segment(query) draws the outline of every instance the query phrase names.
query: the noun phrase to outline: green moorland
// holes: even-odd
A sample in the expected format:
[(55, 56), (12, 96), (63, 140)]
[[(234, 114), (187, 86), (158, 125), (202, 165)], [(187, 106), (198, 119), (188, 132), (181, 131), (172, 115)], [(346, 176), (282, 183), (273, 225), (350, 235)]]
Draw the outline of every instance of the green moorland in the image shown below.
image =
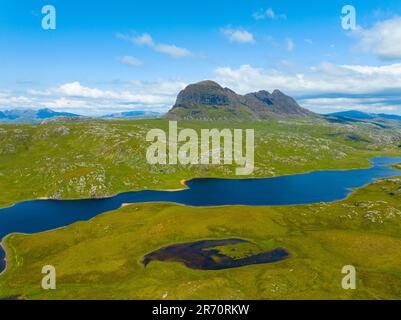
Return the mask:
[[(144, 141), (148, 130), (158, 127), (168, 131), (168, 121), (162, 120), (109, 121), (94, 121), (55, 123), (37, 125), (0, 125), (0, 207), (5, 207), (19, 201), (42, 198), (68, 199), (73, 198), (103, 197), (130, 190), (155, 189), (175, 189), (183, 187), (179, 181), (197, 177), (235, 177), (235, 166), (214, 165), (188, 166), (179, 165), (165, 166), (151, 166), (146, 161), (146, 149), (149, 144)], [(367, 123), (343, 124), (334, 124), (318, 119), (291, 119), (238, 124), (198, 122), (179, 122), (179, 128), (248, 128), (255, 128), (255, 177), (268, 177), (326, 169), (346, 169), (369, 166), (368, 158), (378, 155), (400, 155), (401, 127), (386, 123), (387, 128)]]
[[(194, 208), (171, 204), (136, 204), (103, 214), (87, 222), (79, 222), (61, 229), (30, 235), (13, 234), (3, 241), (7, 250), (8, 268), (0, 277), (0, 297), (19, 295), (27, 299), (244, 299), (400, 299), (401, 292), (401, 178), (383, 179), (358, 190), (344, 201), (301, 206), (255, 207), (232, 206), (212, 208)], [(0, 125), (0, 207), (24, 200), (44, 197), (61, 198), (101, 197), (128, 190), (181, 188), (180, 180), (196, 177), (234, 177), (234, 166), (151, 166), (146, 163), (144, 138), (149, 129), (169, 127), (166, 120), (140, 120), (136, 121), (95, 121), (52, 123), (41, 125)], [(288, 119), (238, 124), (236, 128), (255, 128), (255, 177), (265, 177), (324, 169), (345, 169), (369, 166), (368, 158), (379, 155), (401, 155), (401, 128), (390, 122), (378, 125), (367, 123), (331, 123), (318, 119), (301, 120)], [(292, 256), (283, 262), (216, 271), (193, 270), (174, 262), (151, 262), (145, 269), (141, 262), (143, 256), (159, 248), (175, 243), (240, 237), (255, 244), (220, 249), (232, 252), (235, 257), (246, 256), (249, 252), (284, 247)], [(57, 291), (41, 290), (41, 267), (47, 263), (57, 268)], [(350, 264), (357, 268), (358, 290), (345, 291), (341, 287), (341, 267)], [(225, 123), (179, 122), (179, 128), (225, 128)]]
[[(383, 180), (355, 192), (348, 199), (336, 203), (281, 207), (241, 207), (196, 208), (169, 204), (137, 204), (124, 207), (116, 211), (103, 214), (87, 222), (79, 222), (65, 228), (28, 236), (17, 234), (7, 237), (5, 243), (8, 253), (8, 270), (0, 279), (0, 297), (19, 295), (27, 299), (399, 299), (401, 295), (401, 179), (393, 178)], [(233, 237), (247, 239), (266, 250), (282, 246), (291, 252), (291, 257), (282, 262), (215, 271), (192, 270), (179, 263), (171, 262), (152, 262), (145, 268), (141, 263), (143, 255), (170, 244), (208, 239), (224, 239)], [(40, 288), (42, 275), (40, 271), (44, 264), (55, 265), (57, 272), (57, 290), (45, 291)], [(357, 290), (343, 290), (341, 286), (342, 267), (351, 264), (357, 269)], [(246, 246), (237, 248), (233, 255), (238, 257), (253, 249)]]

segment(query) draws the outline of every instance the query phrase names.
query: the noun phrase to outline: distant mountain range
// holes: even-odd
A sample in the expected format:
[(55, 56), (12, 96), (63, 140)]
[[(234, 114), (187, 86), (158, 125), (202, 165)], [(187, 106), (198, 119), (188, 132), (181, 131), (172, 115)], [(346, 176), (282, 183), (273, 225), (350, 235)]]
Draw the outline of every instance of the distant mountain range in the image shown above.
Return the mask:
[(380, 113), (381, 114), (371, 113), (367, 113), (355, 110), (349, 110), (351, 111), (346, 111), (328, 114), (327, 116), (343, 118), (346, 118), (358, 120), (378, 120), (382, 119), (391, 120), (396, 120), (401, 121), (401, 116), (397, 115), (386, 114)]
[[(318, 117), (318, 115), (308, 110), (303, 108), (292, 98), (277, 90), (270, 93), (267, 91), (262, 91), (241, 95), (228, 88), (224, 88), (215, 82), (207, 80), (187, 86), (186, 88), (179, 93), (175, 104), (169, 112), (163, 116), (167, 119), (178, 120), (191, 120), (214, 121), (218, 120), (243, 121), (254, 121), (267, 119), (279, 116)], [(38, 110), (12, 110), (0, 112), (0, 123), (36, 123), (53, 121), (66, 120), (62, 118), (78, 118), (87, 119), (77, 114), (58, 112), (48, 109), (42, 109)], [(108, 119), (133, 118), (157, 118), (163, 115), (157, 112), (141, 111), (130, 111), (105, 115), (97, 118)]]
[[(46, 120), (57, 118), (84, 118), (86, 117), (77, 114), (65, 112), (57, 112), (50, 109), (44, 109), (36, 110), (28, 109), (24, 110), (18, 109), (11, 109), (13, 110), (0, 111), (0, 123), (39, 123)], [(161, 114), (156, 112), (140, 111), (130, 111), (128, 112), (117, 113), (101, 116), (100, 118), (108, 119), (131, 118), (156, 118), (161, 116)]]
[(180, 92), (177, 98), (176, 103), (173, 107), (164, 117), (168, 119), (179, 120), (201, 120), (205, 121), (222, 120), (244, 121), (261, 120), (279, 116), (293, 116), (308, 117), (317, 115), (306, 109), (300, 107), (294, 99), (277, 90), (272, 93), (265, 91), (261, 91), (244, 95), (240, 95), (228, 88), (224, 88), (217, 83), (212, 81), (203, 81), (188, 86)]
[(145, 111), (129, 111), (127, 112), (115, 113), (102, 116), (102, 118), (110, 119), (123, 118), (156, 118), (161, 116), (162, 114), (157, 112)]
[(58, 117), (77, 117), (78, 115), (72, 113), (62, 112), (57, 112), (50, 109), (31, 110), (31, 109), (24, 110), (16, 109), (11, 110), (0, 111), (0, 123), (8, 122), (15, 123), (25, 123), (40, 122), (45, 119), (53, 118)]
[[(384, 125), (382, 120), (392, 120), (401, 121), (401, 115), (368, 113), (352, 110), (320, 115), (314, 113), (302, 107), (292, 98), (277, 90), (272, 93), (262, 91), (240, 95), (228, 88), (224, 88), (214, 81), (203, 81), (188, 86), (179, 93), (175, 104), (167, 114), (148, 111), (133, 111), (114, 113), (92, 118), (111, 119), (143, 118), (147, 119), (163, 117), (172, 120), (190, 120), (213, 121), (219, 120), (244, 121), (251, 121), (268, 119), (274, 117), (287, 116), (310, 117), (323, 117), (331, 122), (342, 123), (363, 122), (368, 121), (379, 126)], [(91, 118), (68, 112), (57, 112), (50, 109), (31, 110), (11, 109), (13, 110), (0, 111), (0, 123), (35, 123), (61, 121), (73, 118), (80, 122)]]

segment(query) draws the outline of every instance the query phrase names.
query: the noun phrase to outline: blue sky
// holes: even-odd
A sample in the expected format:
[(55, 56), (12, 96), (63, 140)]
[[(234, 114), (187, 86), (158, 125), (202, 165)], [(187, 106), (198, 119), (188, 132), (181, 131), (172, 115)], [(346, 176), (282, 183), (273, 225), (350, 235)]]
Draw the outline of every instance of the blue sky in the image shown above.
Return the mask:
[[(176, 94), (189, 83), (211, 78), (241, 93), (264, 89), (271, 91), (277, 88), (295, 97), (304, 106), (321, 113), (348, 109), (401, 114), (401, 2), (392, 0), (326, 1), (260, 0), (146, 1), (78, 1), (0, 0), (0, 109), (49, 107), (53, 109), (92, 115), (131, 110), (145, 110), (166, 111), (174, 102)], [(343, 30), (341, 22), (341, 10), (344, 5), (354, 5), (356, 12), (357, 30)], [(42, 7), (51, 4), (56, 8), (56, 30), (42, 30)]]

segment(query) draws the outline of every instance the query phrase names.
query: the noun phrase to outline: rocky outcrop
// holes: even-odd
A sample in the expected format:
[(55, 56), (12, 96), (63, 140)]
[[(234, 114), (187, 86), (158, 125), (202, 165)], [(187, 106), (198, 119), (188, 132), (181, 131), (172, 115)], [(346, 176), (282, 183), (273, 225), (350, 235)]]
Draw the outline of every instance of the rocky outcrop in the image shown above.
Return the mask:
[(240, 95), (228, 88), (224, 88), (217, 83), (212, 81), (203, 81), (198, 83), (190, 85), (180, 92), (177, 98), (176, 103), (170, 111), (164, 116), (168, 119), (181, 120), (236, 120), (240, 121), (259, 120), (267, 119), (276, 116), (299, 116), (303, 117), (314, 116), (315, 114), (299, 106), (297, 102), (292, 98), (277, 90), (271, 94), (266, 91), (261, 91), (244, 95)]

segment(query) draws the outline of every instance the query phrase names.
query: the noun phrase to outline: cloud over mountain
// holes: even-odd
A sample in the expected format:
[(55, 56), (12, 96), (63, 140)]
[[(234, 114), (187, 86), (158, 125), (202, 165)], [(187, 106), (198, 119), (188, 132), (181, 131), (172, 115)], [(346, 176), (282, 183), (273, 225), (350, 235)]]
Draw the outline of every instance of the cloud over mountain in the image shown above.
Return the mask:
[(376, 23), (371, 29), (359, 29), (354, 33), (359, 39), (356, 49), (366, 53), (371, 53), (384, 60), (401, 59), (401, 16)]
[(95, 87), (86, 86), (77, 81), (63, 84), (59, 86), (40, 90), (31, 89), (24, 93), (18, 95), (12, 92), (0, 92), (0, 109), (31, 108), (35, 109), (42, 108), (49, 108), (59, 111), (77, 112), (84, 115), (98, 115), (108, 113), (115, 113), (134, 110), (149, 111), (165, 111), (174, 103), (177, 93), (186, 86), (186, 82), (174, 80), (164, 80), (157, 82), (150, 82), (134, 81), (126, 82), (120, 87), (111, 90)]
[[(301, 72), (286, 72), (273, 69), (256, 68), (250, 65), (243, 65), (236, 69), (228, 67), (220, 67), (215, 69), (215, 80), (241, 93), (257, 90), (277, 88), (301, 99), (301, 103), (313, 110), (323, 109), (332, 110), (340, 108), (347, 109), (351, 108), (373, 111), (383, 111), (388, 110), (401, 112), (400, 104), (401, 98), (401, 64), (394, 64), (379, 66), (357, 65), (335, 65), (328, 63), (323, 63), (317, 66)], [(337, 98), (348, 98), (341, 101)], [(370, 99), (376, 99), (374, 104)]]
[[(382, 112), (389, 111), (401, 114), (401, 63), (397, 63), (378, 66), (364, 65), (336, 65), (329, 63), (322, 63), (314, 67), (305, 69), (300, 69), (296, 67), (277, 69), (258, 68), (251, 65), (242, 65), (237, 68), (225, 66), (215, 68), (212, 79), (242, 94), (262, 90), (271, 90), (277, 88), (297, 98), (302, 105), (318, 112), (321, 110), (330, 112), (336, 110), (355, 109), (373, 112)], [(132, 81), (126, 81), (122, 83), (110, 85), (85, 85), (77, 81), (69, 82), (53, 87), (41, 89), (31, 89), (24, 92), (20, 91), (0, 91), (0, 109), (13, 108), (49, 108), (59, 111), (79, 112), (88, 115), (122, 112), (133, 110), (166, 111), (174, 104), (176, 95), (190, 82), (165, 79), (157, 82)]]

